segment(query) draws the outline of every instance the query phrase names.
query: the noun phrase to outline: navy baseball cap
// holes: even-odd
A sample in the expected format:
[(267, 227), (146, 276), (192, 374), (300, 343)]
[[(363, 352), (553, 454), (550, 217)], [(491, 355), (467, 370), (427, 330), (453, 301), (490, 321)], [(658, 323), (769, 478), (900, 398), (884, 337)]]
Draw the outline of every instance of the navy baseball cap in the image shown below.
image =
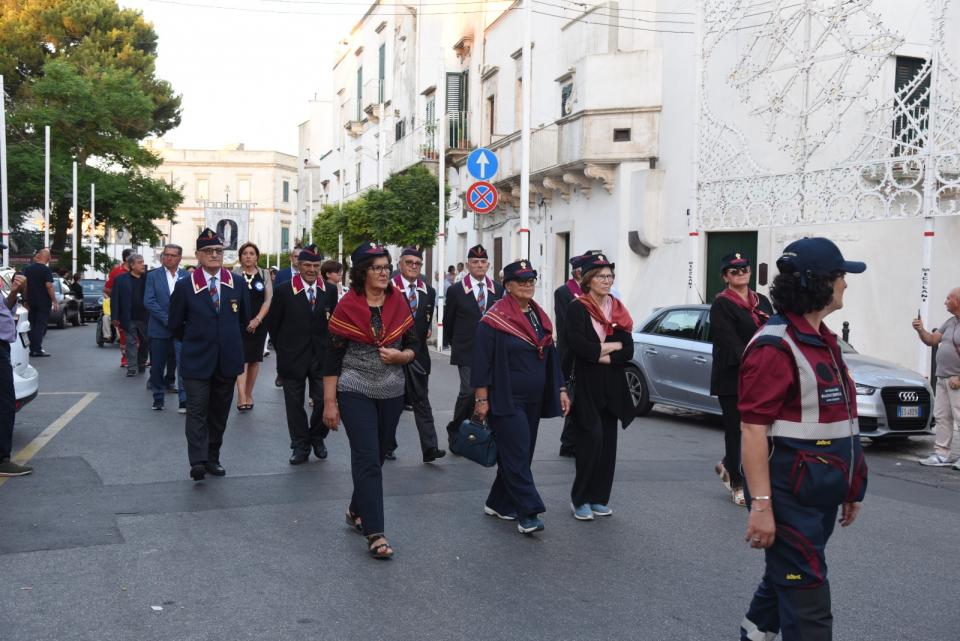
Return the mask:
[(355, 265), (365, 260), (382, 256), (389, 256), (387, 249), (382, 245), (372, 242), (365, 242), (358, 246), (351, 255), (351, 264)]
[(828, 276), (837, 272), (854, 273), (863, 273), (867, 266), (862, 262), (845, 260), (838, 247), (830, 239), (819, 237), (808, 237), (790, 243), (784, 250), (783, 254), (777, 261), (777, 268), (782, 273), (796, 273), (803, 277), (810, 276)]

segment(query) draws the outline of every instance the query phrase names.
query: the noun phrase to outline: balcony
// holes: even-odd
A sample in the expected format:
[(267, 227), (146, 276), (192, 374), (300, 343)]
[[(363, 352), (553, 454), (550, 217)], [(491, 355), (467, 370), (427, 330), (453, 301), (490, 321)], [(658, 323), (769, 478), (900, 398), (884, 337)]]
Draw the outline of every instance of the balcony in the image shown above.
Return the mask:
[(351, 98), (342, 103), (340, 109), (341, 117), (341, 121), (348, 134), (353, 137), (360, 136), (363, 132), (363, 125), (364, 121), (363, 114), (358, 112), (357, 103), (356, 99)]
[(436, 122), (421, 125), (409, 132), (402, 138), (398, 140), (386, 151), (385, 164), (390, 174), (399, 173), (421, 162), (436, 162), (438, 158), (436, 143)]
[(381, 118), (380, 109), (380, 105), (386, 101), (385, 96), (385, 87), (384, 82), (380, 79), (375, 78), (364, 82), (361, 103), (363, 106), (363, 111), (368, 117), (371, 122), (378, 122)]
[(445, 149), (447, 157), (450, 161), (455, 163), (467, 156), (474, 147), (470, 138), (470, 111), (460, 111), (447, 113), (447, 137)]

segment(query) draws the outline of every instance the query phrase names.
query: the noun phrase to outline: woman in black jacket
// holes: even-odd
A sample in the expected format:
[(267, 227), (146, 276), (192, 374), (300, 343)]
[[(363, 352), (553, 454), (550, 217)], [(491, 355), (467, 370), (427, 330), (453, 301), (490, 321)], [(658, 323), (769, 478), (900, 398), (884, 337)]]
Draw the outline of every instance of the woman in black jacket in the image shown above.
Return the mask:
[(740, 506), (745, 505), (740, 452), (740, 415), (737, 407), (739, 374), (741, 358), (748, 343), (758, 328), (764, 324), (773, 312), (772, 306), (766, 297), (749, 289), (751, 271), (750, 262), (739, 253), (725, 255), (721, 260), (721, 275), (728, 287), (717, 295), (710, 309), (710, 330), (713, 346), (713, 359), (711, 377), (711, 394), (718, 397), (722, 409), (725, 432), (725, 458), (716, 464), (715, 470), (730, 493), (732, 501)]
[(573, 378), (575, 382), (572, 410), (576, 427), (574, 444), (576, 461), (576, 475), (571, 492), (572, 510), (577, 520), (593, 520), (594, 516), (607, 516), (613, 513), (608, 506), (614, 475), (617, 444), (617, 420), (626, 428), (636, 414), (624, 373), (624, 366), (633, 357), (632, 319), (623, 305), (610, 294), (614, 279), (614, 264), (608, 262), (602, 253), (583, 260), (581, 286), (584, 293), (569, 304), (565, 325), (564, 341), (574, 356)]

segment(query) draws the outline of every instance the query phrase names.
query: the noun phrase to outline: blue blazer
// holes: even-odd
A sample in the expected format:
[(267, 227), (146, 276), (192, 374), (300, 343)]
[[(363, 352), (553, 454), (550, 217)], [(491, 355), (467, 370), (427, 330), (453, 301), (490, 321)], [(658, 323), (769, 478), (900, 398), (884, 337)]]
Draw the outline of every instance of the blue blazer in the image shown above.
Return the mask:
[(223, 377), (231, 378), (241, 374), (244, 364), (242, 334), (250, 319), (248, 289), (239, 286), (229, 271), (221, 269), (220, 303), (219, 312), (212, 302), (205, 281), (201, 288), (197, 284), (198, 274), (178, 280), (170, 300), (168, 322), (169, 329), (176, 338), (182, 340), (180, 367), (183, 378), (200, 379), (209, 379), (216, 373)]
[(291, 266), (286, 268), (280, 269), (277, 273), (274, 283), (274, 289), (276, 289), (276, 286), (284, 282), (288, 282), (292, 280), (293, 272)]
[[(172, 334), (168, 326), (168, 316), (171, 293), (166, 276), (166, 269), (162, 267), (151, 270), (146, 276), (144, 299), (144, 305), (149, 312), (148, 338), (166, 339), (171, 338)], [(177, 280), (185, 278), (187, 274), (184, 270), (178, 269), (177, 274)]]

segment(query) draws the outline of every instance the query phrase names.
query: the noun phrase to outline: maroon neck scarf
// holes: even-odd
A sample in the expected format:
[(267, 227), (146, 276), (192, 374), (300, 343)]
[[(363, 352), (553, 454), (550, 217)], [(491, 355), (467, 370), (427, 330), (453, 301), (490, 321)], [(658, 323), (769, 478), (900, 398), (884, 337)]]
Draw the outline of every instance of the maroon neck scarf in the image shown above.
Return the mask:
[(583, 294), (582, 288), (578, 282), (575, 279), (571, 278), (566, 282), (566, 286), (570, 292), (574, 295), (575, 298)]
[(351, 289), (338, 303), (328, 323), (330, 333), (358, 342), (379, 346), (386, 346), (398, 340), (413, 324), (413, 318), (403, 296), (387, 294), (381, 310), (382, 330), (379, 334), (375, 333), (371, 321), (371, 312), (365, 296), (359, 295)]
[(761, 327), (769, 318), (768, 314), (759, 309), (759, 296), (752, 290), (748, 290), (748, 296), (746, 301), (737, 293), (732, 289), (728, 287), (718, 294), (717, 298), (725, 298), (729, 300), (739, 307), (749, 312), (757, 328)]
[(544, 359), (544, 350), (550, 346), (553, 342), (552, 332), (553, 328), (549, 318), (542, 308), (531, 299), (530, 305), (536, 312), (544, 330), (544, 339), (539, 339), (529, 320), (519, 306), (518, 302), (510, 295), (505, 295), (502, 299), (498, 300), (485, 314), (479, 321), (497, 330), (515, 336), (537, 349), (539, 358)]
[(633, 322), (629, 313), (624, 306), (617, 298), (610, 296), (611, 305), (611, 318), (608, 320), (602, 309), (589, 294), (584, 294), (575, 299), (585, 306), (590, 316), (604, 327), (606, 336), (612, 335), (617, 328), (627, 332), (632, 332), (633, 326)]

